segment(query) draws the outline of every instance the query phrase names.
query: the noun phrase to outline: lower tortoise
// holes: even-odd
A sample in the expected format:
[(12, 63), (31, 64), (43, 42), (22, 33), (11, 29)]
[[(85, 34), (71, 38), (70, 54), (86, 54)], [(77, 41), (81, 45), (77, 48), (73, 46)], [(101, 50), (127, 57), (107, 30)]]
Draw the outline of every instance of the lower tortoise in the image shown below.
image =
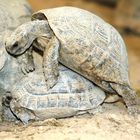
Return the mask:
[(42, 70), (43, 69), (38, 69), (24, 77), (19, 81), (16, 83), (11, 92), (12, 94), (12, 99), (10, 103), (10, 107), (13, 113), (24, 123), (28, 123), (29, 120), (42, 120), (50, 118), (61, 118), (68, 117), (84, 113), (86, 113), (91, 110), (94, 113), (98, 112), (100, 108), (100, 105), (103, 103), (106, 96), (103, 90), (96, 86), (91, 82), (82, 76), (76, 73), (61, 65), (60, 67), (59, 65), (59, 74), (60, 72), (59, 78), (57, 83), (54, 87), (49, 90), (47, 90), (46, 84)]
[(43, 66), (46, 83), (48, 90), (54, 86), (57, 82), (59, 76), (58, 65), (58, 61), (67, 67), (82, 75), (93, 82), (100, 87), (106, 91), (112, 93), (117, 93), (122, 97), (128, 108), (128, 111), (132, 114), (140, 112), (138, 105), (137, 97), (135, 91), (131, 87), (129, 80), (128, 73), (128, 65), (127, 54), (124, 42), (122, 38), (118, 32), (114, 28), (99, 17), (85, 10), (73, 7), (60, 7), (56, 8), (42, 10), (37, 12), (32, 15), (32, 21), (24, 24), (17, 28), (6, 41), (6, 48), (8, 52), (14, 55), (18, 55), (22, 54), (32, 46), (36, 46), (43, 51)]

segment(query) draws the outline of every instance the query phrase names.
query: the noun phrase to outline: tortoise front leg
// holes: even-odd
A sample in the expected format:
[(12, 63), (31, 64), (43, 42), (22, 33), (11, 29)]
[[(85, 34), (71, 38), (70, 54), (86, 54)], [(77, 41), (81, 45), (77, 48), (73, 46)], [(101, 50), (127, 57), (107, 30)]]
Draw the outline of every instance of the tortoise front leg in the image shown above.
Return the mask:
[(59, 42), (56, 37), (53, 37), (49, 42), (48, 44), (47, 42), (47, 48), (46, 46), (44, 51), (43, 58), (43, 68), (46, 82), (47, 86), (47, 88), (48, 90), (54, 86), (57, 82), (59, 73), (58, 70), (58, 65), (59, 49)]
[(4, 106), (9, 107), (10, 102), (12, 98), (11, 93), (10, 92), (5, 90), (6, 89), (0, 88), (0, 123), (3, 119), (3, 105), (6, 105)]
[(27, 51), (23, 54), (17, 57), (18, 62), (20, 66), (21, 70), (24, 74), (26, 74), (35, 70), (35, 67), (33, 59), (32, 51), (32, 47), (30, 47), (28, 51)]
[(33, 112), (30, 110), (26, 108), (20, 106), (19, 102), (15, 99), (12, 99), (10, 103), (10, 109), (11, 109), (13, 114), (19, 119), (20, 119), (20, 122), (21, 120), (23, 124), (28, 124), (28, 121), (31, 120), (36, 120), (36, 118)]

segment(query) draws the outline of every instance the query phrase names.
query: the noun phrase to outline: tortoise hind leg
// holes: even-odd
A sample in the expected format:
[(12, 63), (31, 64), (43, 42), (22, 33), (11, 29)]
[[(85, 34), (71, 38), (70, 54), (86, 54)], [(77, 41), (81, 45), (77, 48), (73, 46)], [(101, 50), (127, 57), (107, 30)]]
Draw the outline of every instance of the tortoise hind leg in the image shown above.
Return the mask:
[(45, 78), (47, 86), (48, 91), (51, 88), (57, 83), (59, 73), (58, 75), (58, 64), (59, 48), (59, 42), (54, 36), (49, 42), (45, 48), (43, 56), (43, 66)]
[(128, 109), (128, 112), (131, 114), (140, 114), (140, 103), (139, 103), (137, 95), (134, 90), (133, 90), (128, 86), (126, 86), (114, 83), (110, 83), (111, 87), (121, 96), (122, 96), (123, 99)]

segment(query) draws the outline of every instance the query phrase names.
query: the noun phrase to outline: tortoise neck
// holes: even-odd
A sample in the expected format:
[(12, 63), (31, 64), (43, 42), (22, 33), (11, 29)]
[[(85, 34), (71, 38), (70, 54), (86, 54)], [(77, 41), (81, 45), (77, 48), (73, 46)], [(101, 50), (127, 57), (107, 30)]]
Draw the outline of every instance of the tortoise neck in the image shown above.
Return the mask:
[(36, 20), (31, 22), (31, 27), (29, 33), (30, 35), (34, 36), (34, 40), (35, 39), (39, 37), (43, 37), (41, 36), (48, 38), (49, 39), (54, 35), (52, 30), (51, 29), (47, 21), (48, 20)]

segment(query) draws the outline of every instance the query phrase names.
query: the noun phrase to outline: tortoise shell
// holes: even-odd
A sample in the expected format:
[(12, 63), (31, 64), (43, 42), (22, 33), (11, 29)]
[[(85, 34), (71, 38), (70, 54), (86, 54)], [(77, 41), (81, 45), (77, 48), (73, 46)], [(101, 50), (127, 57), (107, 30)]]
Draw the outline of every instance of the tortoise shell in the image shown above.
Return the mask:
[[(13, 88), (12, 93), (13, 100), (12, 103), (14, 103), (15, 108), (21, 110), (22, 108), (30, 110), (35, 114), (38, 119), (44, 119), (52, 117), (57, 118), (71, 116), (77, 113), (78, 111), (91, 109), (96, 108), (103, 102), (106, 96), (105, 95), (104, 91), (103, 91), (88, 80), (76, 73), (63, 66), (59, 66), (59, 70), (60, 74), (57, 84), (52, 88), (48, 91), (47, 92), (46, 84), (42, 70), (38, 70), (28, 74), (26, 77), (17, 82)], [(22, 115), (19, 112), (16, 114), (17, 110), (12, 111), (18, 116)], [(11, 105), (11, 109), (14, 109), (13, 105)]]
[(109, 85), (105, 85), (112, 82), (124, 85), (129, 85), (128, 70), (128, 65), (127, 54), (126, 50), (125, 45), (119, 33), (114, 28), (99, 17), (85, 10), (73, 7), (58, 7), (60, 8), (55, 8), (42, 10), (37, 12), (32, 15), (32, 20), (47, 20), (52, 30), (60, 42), (61, 45), (59, 61), (66, 66), (70, 68), (84, 76), (98, 85), (107, 90), (110, 90)]

